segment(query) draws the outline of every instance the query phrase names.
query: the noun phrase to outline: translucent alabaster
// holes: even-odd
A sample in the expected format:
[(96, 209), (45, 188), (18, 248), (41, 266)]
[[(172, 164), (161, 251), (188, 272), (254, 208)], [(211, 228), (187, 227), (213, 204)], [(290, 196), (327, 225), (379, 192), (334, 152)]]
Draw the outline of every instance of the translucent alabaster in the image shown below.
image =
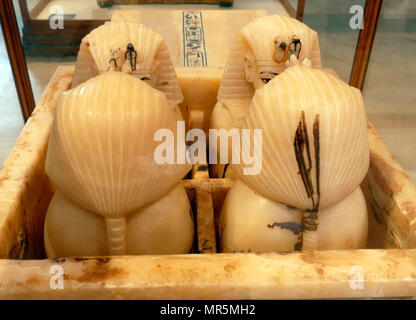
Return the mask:
[[(288, 67), (290, 56), (294, 55), (300, 62), (307, 61), (312, 67), (321, 68), (319, 42), (317, 33), (304, 24), (293, 18), (276, 15), (271, 15), (258, 18), (247, 25), (241, 30), (229, 53), (218, 94), (218, 101), (211, 114), (210, 128), (217, 129), (223, 128), (228, 130), (242, 127), (252, 98), (255, 90), (261, 88), (269, 81), (282, 72)], [(224, 165), (219, 164), (213, 168), (217, 176), (223, 176)], [(289, 46), (295, 41), (299, 41), (298, 50), (290, 51)], [(216, 149), (215, 144), (210, 147)]]
[(228, 193), (222, 208), (219, 227), (222, 252), (253, 252), (260, 253), (265, 252), (288, 251), (293, 251), (296, 245), (299, 241), (298, 237), (301, 231), (295, 232), (290, 229), (277, 228), (271, 226), (275, 223), (284, 223), (295, 228), (301, 226), (301, 222), (302, 216), (300, 211), (294, 208), (290, 208), (282, 204), (263, 197), (251, 189), (238, 179), (235, 184)]
[[(271, 252), (301, 250), (302, 246), (302, 221), (303, 213), (299, 210), (268, 199), (255, 192), (242, 182), (239, 179), (228, 193), (220, 216), (220, 228), (221, 248), (222, 252)], [(367, 240), (368, 221), (365, 200), (361, 190), (358, 186), (355, 191), (337, 204), (319, 212), (318, 219), (318, 228), (316, 232), (316, 249), (320, 250), (341, 249), (354, 249), (365, 248)]]
[[(296, 57), (292, 56), (290, 67), (263, 87), (257, 90), (250, 105), (243, 129), (249, 129), (252, 136), (243, 136), (242, 144), (250, 147), (250, 155), (262, 160), (261, 172), (251, 175), (244, 171), (252, 166), (243, 163), (230, 165), (232, 175), (241, 180), (231, 190), (226, 199), (221, 218), (223, 230), (221, 243), (225, 251), (252, 251), (261, 252), (295, 250), (348, 249), (365, 247), (367, 235), (367, 215), (364, 198), (359, 187), (369, 168), (369, 151), (366, 116), (360, 91), (347, 85), (338, 78), (325, 71), (298, 64)], [(255, 154), (253, 135), (255, 128), (262, 131), (262, 151)], [(298, 241), (294, 243), (295, 235)]]
[(282, 51), (278, 48), (283, 41), (287, 49), (294, 39), (298, 39), (301, 43), (300, 53), (294, 52), (300, 62), (307, 57), (311, 62), (313, 67), (320, 68), (321, 64), (318, 34), (300, 21), (289, 17), (276, 15), (269, 15), (257, 19), (242, 28), (235, 42), (230, 50), (218, 94), (218, 100), (222, 101), (230, 99), (251, 99), (254, 93), (255, 89), (264, 85), (269, 80), (286, 69), (287, 62), (289, 59), (290, 52), (286, 52), (284, 57), (280, 60), (276, 59), (276, 55)]
[[(174, 189), (157, 201), (128, 215), (126, 223), (126, 249), (125, 254), (137, 255), (142, 254), (163, 254), (188, 253), (192, 245), (194, 229), (188, 198), (182, 186), (177, 185)], [(48, 257), (110, 255), (107, 241), (105, 217), (87, 211), (70, 202), (58, 192), (56, 192), (48, 209), (45, 227), (45, 249)]]
[(232, 165), (239, 176), (250, 188), (275, 201), (304, 210), (323, 210), (335, 204), (353, 192), (360, 184), (367, 172), (369, 165), (369, 151), (366, 118), (361, 91), (349, 86), (337, 78), (321, 70), (298, 65), (294, 65), (268, 83), (264, 88), (257, 90), (250, 107), (244, 128), (252, 129), (262, 129), (262, 171), (256, 175), (247, 175), (243, 173), (244, 163)]
[(182, 102), (183, 98), (172, 61), (166, 45), (162, 37), (147, 26), (138, 23), (133, 21), (109, 21), (94, 30), (83, 39), (81, 44), (74, 75), (72, 85), (74, 87), (85, 81), (102, 73), (109, 71), (119, 71), (130, 74), (146, 82), (155, 88), (165, 93), (171, 103), (176, 105)]
[(80, 208), (105, 218), (108, 243), (111, 254), (122, 254), (126, 252), (126, 217), (162, 197), (175, 187), (191, 168), (189, 164), (157, 164), (154, 158), (156, 147), (161, 144), (153, 138), (158, 129), (167, 129), (176, 135), (177, 121), (182, 120), (179, 107), (170, 105), (165, 95), (144, 82), (124, 73), (109, 71), (78, 86), (62, 94), (57, 104), (57, 109), (49, 144), (45, 168), (48, 175), (62, 196)]

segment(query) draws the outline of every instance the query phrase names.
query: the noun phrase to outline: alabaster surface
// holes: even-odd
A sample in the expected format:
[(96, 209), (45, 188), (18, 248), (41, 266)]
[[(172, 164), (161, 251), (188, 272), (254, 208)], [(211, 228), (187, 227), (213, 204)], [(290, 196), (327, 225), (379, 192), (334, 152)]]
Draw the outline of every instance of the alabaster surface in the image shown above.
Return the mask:
[[(303, 214), (301, 210), (278, 203), (263, 196), (251, 189), (239, 179), (228, 193), (221, 212), (220, 221), (221, 252), (254, 252), (258, 253), (302, 250), (303, 228), (302, 222)], [(362, 249), (366, 247), (368, 228), (368, 219), (365, 201), (361, 188), (359, 187), (343, 200), (333, 206), (319, 212), (317, 221), (318, 227), (316, 234), (317, 239), (316, 250), (322, 250)]]
[[(85, 213), (85, 229), (93, 219), (101, 221), (105, 220), (107, 247), (111, 254), (126, 254), (130, 249), (133, 231), (138, 226), (137, 221), (132, 225), (129, 221), (131, 214), (141, 212), (142, 208), (158, 201), (174, 188), (192, 167), (188, 164), (158, 164), (155, 158), (155, 150), (162, 143), (154, 137), (159, 129), (168, 130), (176, 137), (177, 121), (183, 120), (178, 106), (170, 104), (164, 93), (153, 88), (145, 82), (123, 72), (109, 71), (85, 82), (75, 88), (63, 93), (58, 102), (47, 153), (45, 170), (61, 196), (55, 201), (69, 207), (62, 199), (74, 205), (77, 209), (67, 210), (69, 216), (65, 216), (65, 210), (57, 210), (57, 204), (53, 202), (48, 214), (66, 219)], [(189, 205), (187, 197), (176, 209), (185, 217), (183, 222), (189, 221)], [(103, 250), (98, 243), (103, 240), (102, 229), (98, 227), (97, 236), (100, 241), (95, 242), (97, 255)], [(134, 252), (143, 252), (146, 244), (133, 246)], [(193, 230), (183, 230), (183, 236), (187, 239), (193, 235)], [(54, 248), (56, 239), (50, 239), (50, 248)], [(161, 208), (172, 210), (166, 205), (160, 204)], [(155, 216), (155, 225), (159, 219)], [(91, 214), (100, 216), (93, 218)], [(188, 247), (182, 253), (189, 251)]]
[[(151, 254), (177, 254), (189, 252), (193, 241), (194, 230), (190, 207), (187, 195), (182, 186), (177, 185), (174, 189), (155, 202), (128, 215), (126, 223), (126, 254), (132, 255)], [(45, 245), (47, 256), (51, 258), (74, 256), (104, 256), (110, 254), (108, 246), (105, 220), (102, 216), (92, 213), (81, 208), (64, 198), (60, 192), (56, 192), (48, 209), (45, 227)]]
[[(251, 189), (245, 184), (238, 179), (235, 184), (230, 190), (223, 205), (220, 217), (220, 226), (221, 252), (255, 252), (259, 253), (264, 252), (293, 251), (299, 241), (298, 237), (301, 233), (301, 222), (302, 216), (300, 211), (269, 199), (260, 195)], [(280, 223), (286, 224), (289, 228), (281, 228), (274, 224)]]
[[(264, 88), (257, 90), (250, 107), (244, 128), (262, 130), (262, 157), (262, 170), (258, 175), (244, 175), (244, 163), (232, 165), (243, 181), (254, 190), (271, 199), (304, 210), (323, 210), (344, 199), (358, 187), (366, 174), (369, 166), (369, 150), (366, 117), (361, 92), (324, 71), (299, 65), (294, 65), (268, 83)], [(242, 141), (248, 145), (251, 141)]]
[(167, 129), (176, 134), (177, 121), (183, 120), (179, 109), (170, 105), (165, 95), (159, 91), (152, 88), (144, 82), (120, 72), (109, 72), (90, 80), (75, 88), (64, 93), (59, 99), (48, 150), (45, 169), (47, 174), (61, 192), (69, 199), (90, 211), (109, 216), (117, 216), (125, 214), (155, 200), (172, 188), (190, 169), (190, 164), (157, 164), (154, 158), (155, 149), (161, 144), (153, 138), (158, 129)]
[[(321, 64), (318, 34), (306, 25), (293, 18), (276, 15), (271, 15), (258, 18), (242, 28), (230, 50), (218, 93), (218, 101), (213, 110), (210, 122), (210, 128), (217, 129), (223, 128), (229, 130), (234, 128), (241, 129), (248, 111), (250, 103), (255, 91), (280, 74), (288, 67), (292, 55), (296, 56), (297, 60), (307, 63), (316, 68), (320, 68)], [(224, 176), (224, 166), (220, 164), (213, 166), (216, 176)], [(216, 148), (215, 144), (211, 144), (211, 148)]]
[(75, 87), (81, 83), (98, 75), (110, 71), (118, 71), (132, 75), (146, 82), (155, 88), (163, 92), (168, 98), (170, 103), (177, 105), (182, 102), (183, 98), (171, 58), (165, 42), (161, 36), (150, 28), (144, 25), (134, 21), (110, 21), (95, 29), (83, 38), (77, 60), (72, 86)]
[[(310, 60), (313, 67), (320, 68), (321, 64), (318, 34), (307, 26), (295, 19), (289, 17), (276, 15), (270, 15), (258, 18), (242, 28), (235, 42), (232, 46), (230, 50), (222, 79), (218, 94), (218, 100), (223, 102), (228, 100), (241, 99), (251, 99), (255, 90), (259, 88), (286, 69), (291, 54), (295, 55), (299, 61), (303, 61), (306, 57)], [(289, 47), (294, 40), (298, 40), (301, 44), (290, 51)]]

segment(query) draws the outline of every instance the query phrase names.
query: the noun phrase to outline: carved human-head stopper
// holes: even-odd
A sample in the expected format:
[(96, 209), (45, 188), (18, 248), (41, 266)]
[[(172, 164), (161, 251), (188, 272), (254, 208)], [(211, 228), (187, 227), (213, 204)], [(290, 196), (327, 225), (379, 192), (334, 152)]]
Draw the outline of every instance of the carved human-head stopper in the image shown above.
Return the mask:
[(125, 63), (126, 54), (130, 48), (136, 52), (136, 65), (128, 71), (133, 71), (132, 75), (146, 82), (153, 87), (165, 93), (171, 103), (177, 105), (183, 100), (183, 98), (172, 61), (166, 45), (161, 35), (144, 25), (134, 21), (109, 21), (94, 30), (83, 38), (74, 75), (73, 87), (93, 77), (108, 71), (109, 67), (109, 62), (112, 58), (112, 51), (109, 49), (115, 47), (121, 48), (121, 65)]
[(311, 61), (313, 67), (321, 67), (321, 63), (318, 36), (316, 32), (298, 20), (289, 17), (276, 15), (269, 15), (257, 19), (251, 22), (241, 29), (235, 44), (231, 49), (224, 73), (218, 96), (218, 100), (229, 99), (239, 99), (244, 98), (251, 99), (254, 93), (254, 90), (262, 87), (273, 78), (285, 70), (287, 66), (286, 65), (291, 55), (295, 55), (301, 63), (306, 57)]

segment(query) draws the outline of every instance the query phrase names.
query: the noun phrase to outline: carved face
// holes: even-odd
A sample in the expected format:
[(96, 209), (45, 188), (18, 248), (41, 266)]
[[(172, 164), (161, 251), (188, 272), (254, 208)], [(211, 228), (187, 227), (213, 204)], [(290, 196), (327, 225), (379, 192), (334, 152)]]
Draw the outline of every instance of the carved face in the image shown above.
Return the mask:
[(246, 81), (253, 84), (253, 86), (256, 90), (262, 87), (269, 82), (269, 81), (282, 72), (287, 68), (287, 62), (293, 53), (298, 59), (302, 45), (301, 40), (295, 35), (290, 36), (276, 36), (273, 41), (273, 46), (274, 50), (271, 54), (270, 60), (262, 59), (256, 59), (255, 51), (251, 50), (245, 55), (244, 62)]
[(321, 64), (319, 42), (317, 33), (304, 24), (297, 20), (289, 17), (277, 15), (270, 15), (257, 18), (249, 23), (241, 29), (230, 52), (218, 94), (218, 100), (239, 99), (251, 99), (256, 89), (261, 88), (277, 75), (281, 73), (286, 69), (291, 57), (297, 58), (298, 62), (302, 64), (305, 58), (308, 58), (313, 67), (320, 68)]
[(289, 60), (291, 55), (294, 54), (298, 60), (299, 58), (302, 45), (301, 41), (299, 37), (294, 35), (289, 39), (281, 36), (277, 36), (274, 40), (274, 47), (273, 60), (278, 63), (283, 63)]
[(285, 69), (276, 65), (269, 64), (263, 65), (262, 66), (261, 61), (256, 61), (253, 56), (253, 54), (249, 52), (246, 55), (244, 59), (244, 67), (245, 71), (246, 81), (253, 84), (253, 86), (256, 90), (262, 87), (266, 84), (277, 75)]
[[(82, 54), (77, 56), (86, 64), (94, 64), (92, 68), (86, 72), (84, 67), (80, 68), (76, 68), (76, 83), (80, 83), (97, 75), (112, 70), (129, 74), (146, 82), (153, 87), (165, 93), (171, 103), (176, 105), (182, 102), (183, 98), (177, 79), (174, 67), (169, 53), (162, 37), (151, 29), (135, 21), (110, 21), (95, 29), (82, 40)], [(85, 65), (76, 63), (82, 66)]]
[(151, 69), (145, 69), (140, 67), (140, 62), (138, 66), (138, 67), (134, 73), (132, 74), (138, 77), (139, 79), (144, 81), (153, 87), (157, 87), (156, 86), (158, 82), (159, 78), (160, 63), (157, 61), (153, 61)]

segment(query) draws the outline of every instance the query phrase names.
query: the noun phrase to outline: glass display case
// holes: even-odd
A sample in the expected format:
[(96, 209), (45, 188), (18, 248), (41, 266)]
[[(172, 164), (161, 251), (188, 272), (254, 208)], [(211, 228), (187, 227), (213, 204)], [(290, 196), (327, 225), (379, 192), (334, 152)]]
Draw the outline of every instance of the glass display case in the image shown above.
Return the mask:
[[(397, 124), (399, 127), (380, 128), (380, 133), (400, 160), (403, 156), (402, 162), (410, 175), (414, 178), (411, 150), (416, 149), (408, 145), (413, 139), (406, 140), (406, 147), (401, 148), (397, 133), (402, 131), (412, 135), (410, 122), (412, 118), (411, 106), (414, 99), (411, 88), (413, 79), (412, 68), (406, 68), (401, 58), (391, 59), (392, 51), (401, 49), (399, 57), (411, 53), (415, 10), (414, 4), (410, 1), (401, 1), (399, 5), (392, 1), (384, 1), (379, 15), (376, 7), (370, 9), (374, 16), (369, 17), (374, 23), (374, 27), (367, 35), (364, 28), (361, 43), (357, 43), (361, 29), (349, 26), (356, 11), (351, 9), (354, 5), (365, 8), (365, 1), (327, 1), (323, 0), (295, 1), (267, 1), (255, 2), (240, 0), (227, 7), (208, 4), (143, 4), (147, 1), (116, 1), (113, 5), (95, 0), (81, 1), (67, 0), (57, 1), (33, 0), (14, 1), (16, 15), (32, 81), (32, 88), (37, 102), (50, 77), (58, 65), (74, 63), (81, 39), (92, 30), (111, 18), (114, 11), (121, 10), (148, 10), (149, 15), (156, 16), (155, 10), (221, 10), (226, 12), (240, 10), (264, 10), (269, 14), (282, 14), (297, 17), (319, 33), (323, 65), (334, 70), (343, 80), (362, 89), (366, 102), (367, 114), (376, 125), (386, 121)], [(388, 51), (387, 44), (396, 41), (400, 43)], [(388, 59), (391, 71), (387, 77), (385, 66)], [(370, 56), (373, 37), (375, 42), (375, 52)], [(380, 92), (388, 92), (389, 99), (381, 98)], [(370, 80), (366, 86), (365, 75), (368, 68)], [(400, 128), (397, 116), (407, 124)], [(375, 78), (375, 70), (385, 71)], [(385, 90), (379, 87), (383, 83), (390, 88)], [(408, 76), (397, 85), (398, 79), (404, 79), (404, 74)], [(387, 132), (392, 136), (384, 136)], [(397, 89), (390, 93), (393, 88)]]
[(1, 96), (3, 97), (3, 101), (7, 101), (7, 103), (2, 103), (1, 110), (2, 116), (0, 119), (1, 124), (0, 127), (1, 136), (0, 143), (0, 156), (2, 163), (11, 150), (24, 124), (24, 120), (20, 111), (19, 97), (14, 86), (13, 75), (5, 46), (4, 44), (3, 35), (1, 35), (0, 60), (1, 58)]
[[(98, 298), (197, 298), (256, 299), (319, 298), (407, 298), (416, 296), (414, 271), (416, 240), (416, 105), (416, 70), (413, 66), (416, 41), (416, 3), (411, 0), (198, 0), (85, 0), (13, 0), (0, 3), (4, 47), (1, 58), (5, 76), (0, 83), (0, 92), (8, 93), (0, 105), (0, 164), (5, 164), (0, 174), (0, 298), (8, 294), (6, 287), (15, 288), (17, 276), (30, 277), (22, 267), (14, 279), (6, 271), (5, 260), (40, 267), (32, 275), (37, 282), (28, 289), (23, 286), (13, 291), (14, 296), (30, 298), (35, 290), (43, 298), (87, 298), (92, 291)], [(203, 160), (190, 164), (187, 172), (157, 174), (138, 132), (162, 120), (167, 127), (176, 118), (184, 122), (175, 129), (204, 141)], [(262, 151), (262, 173), (257, 178), (243, 177), (241, 168), (230, 161), (236, 142), (232, 139), (226, 162), (213, 160), (209, 129), (228, 128), (230, 122), (237, 131), (258, 127), (267, 132)], [(136, 232), (136, 238), (126, 236), (133, 223), (147, 225), (153, 232), (141, 230), (150, 238), (159, 229), (136, 212), (185, 213), (188, 225), (178, 224), (185, 219), (170, 217), (181, 230), (176, 238), (190, 234), (186, 249), (170, 252), (146, 242), (154, 251), (130, 244), (147, 240)], [(88, 238), (81, 231), (91, 231), (90, 242), (73, 247), (83, 248), (77, 258), (61, 258), (58, 237), (53, 233), (60, 228), (63, 241), (76, 234), (73, 244)], [(58, 264), (65, 269), (65, 290), (60, 293), (50, 288), (46, 270)], [(47, 220), (53, 210), (78, 217), (76, 225), (68, 219), (63, 229), (58, 218)], [(290, 248), (278, 246), (271, 239), (284, 242), (285, 232), (290, 233)], [(139, 190), (145, 201), (129, 189), (119, 191), (124, 182)], [(162, 235), (152, 244), (162, 242), (175, 246)], [(141, 111), (141, 125), (130, 123)], [(324, 221), (323, 212), (332, 212), (333, 220)], [(328, 233), (317, 239), (315, 231), (323, 229)], [(324, 101), (314, 109), (303, 106)], [(188, 143), (184, 158), (191, 159)], [(279, 221), (268, 221), (268, 213)], [(98, 93), (86, 99), (84, 93)], [(112, 258), (84, 258), (108, 255)], [(122, 171), (124, 162), (131, 172)], [(136, 169), (132, 159), (140, 159)], [(346, 239), (337, 239), (344, 231)]]

